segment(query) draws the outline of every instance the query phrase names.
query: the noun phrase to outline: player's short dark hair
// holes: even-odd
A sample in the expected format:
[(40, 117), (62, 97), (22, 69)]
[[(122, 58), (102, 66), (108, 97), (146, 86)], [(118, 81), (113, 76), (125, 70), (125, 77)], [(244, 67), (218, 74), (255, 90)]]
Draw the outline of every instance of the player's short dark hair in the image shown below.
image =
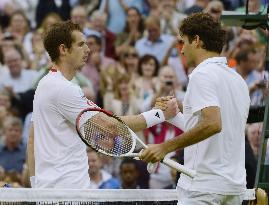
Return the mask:
[(48, 29), (44, 35), (44, 41), (43, 39), (44, 46), (53, 62), (57, 62), (59, 58), (60, 53), (59, 50), (59, 45), (64, 44), (67, 48), (71, 48), (73, 40), (72, 37), (72, 32), (74, 31), (78, 31), (82, 32), (82, 31), (79, 25), (73, 23), (69, 20), (70, 21), (60, 22), (55, 24)]
[(203, 48), (209, 51), (220, 53), (221, 53), (223, 47), (226, 39), (226, 31), (222, 29), (221, 24), (218, 22), (214, 21), (214, 19), (209, 14), (205, 13), (196, 13), (191, 15), (184, 19), (179, 29), (181, 35), (185, 35), (187, 36), (190, 43), (194, 40), (195, 36), (198, 35), (202, 41), (204, 45), (203, 44)]

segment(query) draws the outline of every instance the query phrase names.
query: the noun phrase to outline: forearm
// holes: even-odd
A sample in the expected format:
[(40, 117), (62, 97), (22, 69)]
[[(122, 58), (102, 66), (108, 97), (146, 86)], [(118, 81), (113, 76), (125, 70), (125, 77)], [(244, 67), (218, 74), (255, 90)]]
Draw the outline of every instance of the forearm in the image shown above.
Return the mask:
[(28, 139), (27, 150), (27, 163), (29, 170), (29, 175), (31, 176), (35, 176), (35, 167), (34, 150), (34, 135), (33, 124), (31, 124), (30, 130), (29, 141)]
[(146, 120), (144, 118), (141, 114), (139, 115), (122, 116), (121, 117), (121, 118), (130, 128), (131, 129), (135, 132), (137, 132), (147, 128)]
[(165, 148), (168, 152), (169, 153), (178, 149), (181, 149), (186, 147), (197, 143), (206, 139), (219, 132), (220, 132), (220, 128), (214, 125), (208, 123), (200, 122), (198, 125), (186, 132), (180, 135), (180, 136), (167, 141), (163, 144)]

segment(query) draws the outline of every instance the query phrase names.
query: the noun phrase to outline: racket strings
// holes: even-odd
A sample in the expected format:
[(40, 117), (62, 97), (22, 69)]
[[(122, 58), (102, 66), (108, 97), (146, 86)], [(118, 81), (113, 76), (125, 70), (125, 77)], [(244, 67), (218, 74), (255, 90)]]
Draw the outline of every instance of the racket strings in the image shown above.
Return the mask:
[[(98, 114), (98, 118), (93, 117), (89, 119), (84, 123), (80, 129), (83, 137), (91, 147), (97, 150), (104, 152), (109, 155), (114, 156), (118, 156), (126, 154), (132, 149), (133, 145), (133, 139), (128, 128), (120, 121), (112, 117), (108, 117), (107, 115), (99, 113), (102, 115)], [(109, 121), (109, 123), (106, 122)]]

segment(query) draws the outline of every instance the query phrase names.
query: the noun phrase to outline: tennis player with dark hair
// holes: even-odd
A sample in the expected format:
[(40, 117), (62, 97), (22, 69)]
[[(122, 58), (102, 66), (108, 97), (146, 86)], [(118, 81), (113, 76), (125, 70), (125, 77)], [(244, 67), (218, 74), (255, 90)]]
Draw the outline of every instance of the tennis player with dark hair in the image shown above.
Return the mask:
[[(245, 156), (245, 128), (249, 109), (250, 101), (248, 88), (243, 78), (232, 69), (228, 67), (226, 58), (220, 56), (225, 40), (225, 33), (220, 24), (214, 21), (212, 17), (207, 14), (201, 13), (197, 13), (184, 19), (179, 30), (180, 31), (179, 40), (183, 40), (183, 45), (182, 52), (185, 56), (187, 61), (196, 65), (196, 67), (189, 76), (189, 82), (183, 104), (183, 113), (178, 113), (170, 122), (184, 129), (184, 133), (177, 137), (160, 144), (151, 146), (143, 151), (141, 158), (146, 161), (151, 162), (160, 161), (166, 154), (176, 150), (184, 148), (184, 165), (188, 168), (196, 170), (197, 175), (193, 178), (181, 174), (178, 184), (179, 200), (179, 205), (241, 205), (246, 187)], [(165, 102), (159, 101), (156, 106), (163, 108), (167, 106)]]
[[(76, 131), (76, 119), (79, 114), (83, 110), (90, 107), (96, 107), (96, 105), (85, 97), (79, 87), (70, 81), (81, 67), (85, 65), (90, 51), (86, 43), (86, 40), (81, 31), (78, 25), (68, 21), (55, 24), (44, 34), (44, 45), (54, 65), (48, 74), (40, 80), (36, 90), (33, 105), (33, 115), (28, 146), (28, 161), (30, 172), (32, 187), (39, 188), (68, 188), (81, 189), (90, 187), (90, 180), (88, 174), (88, 161), (86, 151), (86, 146), (79, 137)], [(132, 130), (137, 131), (161, 122), (168, 118), (175, 116), (178, 108), (174, 98), (168, 101), (170, 108), (163, 112), (158, 109), (153, 110), (134, 116), (126, 116), (121, 118)], [(106, 129), (113, 129), (112, 123), (109, 120), (100, 122)], [(87, 117), (90, 118), (94, 116), (96, 120), (101, 113), (95, 112), (90, 112)]]

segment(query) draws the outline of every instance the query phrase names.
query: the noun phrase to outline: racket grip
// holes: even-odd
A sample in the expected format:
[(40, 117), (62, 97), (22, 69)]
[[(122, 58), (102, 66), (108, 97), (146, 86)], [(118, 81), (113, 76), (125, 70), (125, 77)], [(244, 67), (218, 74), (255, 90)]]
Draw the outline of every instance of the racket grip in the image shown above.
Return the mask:
[(194, 170), (189, 169), (182, 165), (170, 159), (166, 158), (165, 157), (162, 161), (162, 163), (170, 167), (175, 169), (180, 172), (192, 178), (194, 178), (196, 175), (196, 171)]

